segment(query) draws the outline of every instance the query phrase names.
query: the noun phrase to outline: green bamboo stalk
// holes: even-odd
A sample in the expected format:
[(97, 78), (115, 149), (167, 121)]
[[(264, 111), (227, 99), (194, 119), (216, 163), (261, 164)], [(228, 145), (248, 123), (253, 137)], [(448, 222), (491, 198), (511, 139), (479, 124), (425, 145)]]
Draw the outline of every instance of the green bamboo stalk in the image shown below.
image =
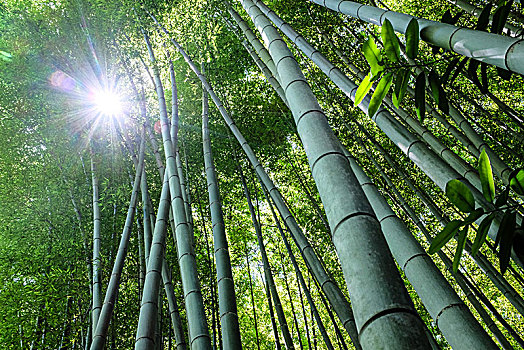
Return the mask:
[[(279, 79), (275, 65), (268, 51), (260, 42), (249, 26), (233, 8), (228, 3), (228, 11), (244, 35), (251, 46), (244, 44), (245, 40), (241, 40), (241, 41), (246, 49), (250, 54), (262, 71), (266, 77), (266, 78), (285, 104), (289, 107), (283, 90), (278, 79)], [(252, 52), (254, 48), (255, 52)]]
[(91, 150), (91, 165), (92, 185), (93, 197), (92, 195), (93, 217), (93, 249), (92, 272), (92, 317), (91, 315), (92, 323), (92, 336), (94, 337), (102, 306), (101, 293), (101, 273), (100, 269), (101, 265), (100, 248), (101, 237), (100, 228), (100, 223), (101, 219), (100, 215), (99, 194), (99, 186), (98, 177), (96, 173), (96, 166), (93, 153)]
[[(171, 323), (175, 337), (175, 348), (178, 350), (186, 350), (186, 344), (184, 334), (176, 300), (174, 290), (172, 283), (171, 271), (165, 258), (162, 264), (162, 279), (168, 303)], [(151, 248), (152, 234), (154, 227), (150, 223), (155, 221), (154, 216), (151, 212), (151, 201), (149, 195), (145, 170), (141, 180), (141, 187), (143, 203), (144, 227), (144, 249), (145, 253), (146, 271)]]
[[(438, 256), (444, 263), (449, 272), (453, 275), (457, 284), (478, 313), (481, 319), (504, 349), (513, 349), (497, 326), (479, 302), (475, 297), (472, 292), (471, 286), (467, 284), (467, 278), (463, 275), (461, 271), (453, 272), (452, 267), (452, 261), (443, 251), (439, 251)], [(432, 237), (428, 230), (414, 211), (402, 198), (401, 200), (403, 204), (399, 204), (399, 205), (419, 228), (430, 244), (432, 241)], [(511, 327), (506, 327), (511, 335)], [(395, 204), (398, 200), (394, 200)], [(397, 195), (398, 191), (394, 193)]]
[[(446, 0), (450, 3), (462, 10), (478, 19), (482, 11), (482, 8), (474, 6), (467, 1), (463, 0)], [(510, 36), (516, 37), (522, 35), (523, 29), (516, 26), (510, 23), (505, 23), (504, 26)], [(492, 24), (493, 16), (491, 13), (490, 18), (490, 22)]]
[[(404, 109), (395, 107), (390, 97), (386, 96), (384, 101), (390, 110), (396, 114), (410, 126), (434, 151), (456, 171), (470, 182), (474, 186), (480, 190), (481, 186), (480, 180), (478, 173), (475, 169), (447, 147), (443, 145), (441, 141), (436, 138), (433, 133), (426, 128), (417, 120), (407, 113)], [(439, 113), (426, 102), (426, 108), (429, 113), (442, 123), (446, 130), (463, 143), (466, 148), (475, 156), (478, 157), (479, 153), (476, 147), (461, 133), (453, 126)], [(361, 81), (365, 76), (364, 72), (350, 62), (346, 56), (336, 48), (329, 38), (322, 32), (324, 38), (343, 61), (354, 73)], [(408, 93), (414, 97), (415, 93), (413, 89), (408, 88)]]
[[(480, 251), (475, 257), (470, 254), (471, 250), (471, 241), (466, 241), (465, 250), (488, 277), (496, 287), (521, 314), (524, 312), (524, 302), (520, 296), (506, 280), (493, 266)], [(406, 173), (396, 164), (382, 147), (375, 142), (373, 142), (375, 147), (383, 156), (390, 165), (399, 175), (402, 180), (406, 182), (411, 189), (422, 201), (430, 210), (430, 211), (437, 219), (444, 228), (449, 221), (430, 197), (419, 187), (414, 184)], [(362, 142), (357, 139), (363, 147), (367, 154), (371, 155)], [(369, 137), (369, 134), (359, 125), (360, 130)]]
[(136, 209), (136, 204), (141, 177), (143, 171), (145, 143), (145, 134), (142, 130), (139, 154), (139, 158), (136, 170), (131, 197), (125, 223), (122, 234), (117, 254), (115, 258), (113, 269), (108, 285), (95, 332), (93, 334), (93, 340), (91, 346), (91, 350), (102, 350), (105, 344), (107, 333), (115, 305), (120, 284), (120, 281), (128, 246)]
[(426, 308), (444, 335), (449, 344), (455, 349), (471, 349), (475, 348), (492, 349), (498, 348), (462, 302), (458, 296), (402, 221), (395, 214), (389, 205), (372, 182), (358, 165), (354, 159), (347, 153), (351, 166), (373, 207), (394, 257), (419, 295)]
[[(328, 349), (334, 349), (321, 318), (318, 312), (318, 310), (312, 298), (310, 291), (305, 282), (304, 278), (296, 260), (295, 256), (290, 245), (288, 241), (285, 233), (276, 214), (274, 209), (273, 204), (270, 200), (265, 187), (259, 177), (260, 184), (262, 188), (266, 201), (269, 205), (272, 214), (278, 230), (286, 248), (288, 255), (295, 270), (299, 284), (304, 292), (304, 293), (312, 311), (315, 320), (323, 337), (325, 344)], [(307, 337), (309, 339), (309, 333)]]
[(191, 68), (203, 83), (226, 123), (243, 149), (256, 172), (261, 177), (271, 196), (275, 202), (280, 213), (283, 219), (292, 231), (302, 255), (308, 262), (313, 274), (320, 284), (328, 297), (333, 307), (351, 338), (355, 347), (360, 350), (357, 330), (351, 307), (339, 288), (326, 271), (312, 247), (289, 210), (280, 193), (264, 169), (251, 148), (236, 126), (212, 88), (190, 58), (175, 40), (171, 38), (169, 32), (154, 19), (153, 15), (152, 17), (162, 30), (169, 36), (172, 43), (177, 48)]
[[(442, 250), (439, 250), (438, 255), (453, 276), (466, 297), (477, 311), (480, 317), (488, 329), (492, 332), (495, 337), (503, 347), (504, 349), (508, 349), (508, 342), (497, 327), (497, 326), (472, 293), (472, 285), (460, 270), (454, 273), (452, 267), (452, 262)], [(368, 157), (380, 173), (381, 177), (385, 180), (391, 192), (390, 196), (397, 205), (402, 209), (421, 231), (430, 244), (433, 238), (423, 222), (400, 193), (389, 177), (385, 174), (383, 169), (372, 156), (368, 152)], [(502, 317), (498, 317), (499, 322), (507, 329), (517, 342), (522, 342), (519, 336), (515, 337), (516, 333)], [(479, 297), (484, 297), (484, 303), (494, 315), (498, 314), (489, 301), (478, 291), (473, 291)], [(509, 349), (513, 348), (509, 345)]]
[[(184, 292), (184, 296), (189, 329), (191, 347), (198, 349), (209, 349), (211, 345), (205, 314), (198, 276), (194, 251), (191, 241), (192, 234), (187, 223), (185, 209), (176, 167), (175, 152), (177, 146), (172, 143), (163, 88), (154, 56), (147, 34), (143, 31), (152, 64), (159, 107), (165, 156), (171, 206), (176, 226), (177, 250)], [(146, 277), (135, 346), (135, 350), (150, 349), (154, 344), (154, 325), (157, 315), (156, 298), (158, 292), (165, 237), (164, 231), (159, 229), (158, 223), (160, 215), (158, 215), (150, 254), (148, 270)], [(166, 215), (170, 210), (166, 210)]]
[[(338, 141), (327, 122), (327, 120), (287, 45), (257, 6), (250, 0), (243, 0), (242, 4), (262, 35), (272, 57), (277, 64), (277, 69), (288, 101), (294, 116), (298, 132), (307, 151), (308, 160), (332, 229), (332, 238), (338, 253), (351, 298), (361, 345), (365, 349), (390, 347), (400, 349), (430, 348), (424, 329), (400, 277), (377, 220), (372, 209), (349, 166)], [(389, 285), (387, 289), (381, 288), (385, 284)], [(368, 233), (363, 238), (362, 232)]]
[(219, 188), (212, 154), (211, 143), (209, 132), (208, 99), (205, 87), (203, 87), (202, 100), (202, 129), (203, 151), (205, 169), (209, 198), (209, 207), (211, 214), (215, 260), (216, 264), (219, 301), (220, 321), (222, 327), (223, 341), (223, 345), (225, 349), (242, 349), (234, 284), (228, 245), (225, 229)]
[(363, 21), (381, 26), (386, 18), (390, 21), (395, 31), (404, 34), (409, 22), (414, 18), (418, 21), (420, 38), (428, 43), (486, 63), (520, 74), (524, 74), (524, 64), (522, 58), (524, 54), (524, 43), (518, 39), (500, 35), (483, 32), (432, 21), (393, 11), (388, 11), (375, 7), (344, 0), (311, 0), (312, 2)]
[(248, 188), (240, 165), (237, 160), (237, 167), (248, 206), (255, 231), (263, 263), (265, 279), (268, 287), (268, 294), (270, 294), (273, 300), (278, 319), (284, 340), (287, 349), (294, 349), (293, 341), (289, 329), (278, 293), (276, 287), (267, 255), (267, 254), (263, 240), (260, 224), (257, 219)]
[(254, 323), (257, 346), (257, 349), (260, 350), (260, 342), (258, 328), (258, 320), (256, 310), (256, 306), (254, 294), (253, 283), (251, 272), (249, 257), (246, 240), (245, 242), (244, 240), (244, 249), (246, 257), (246, 262), (247, 270), (249, 278), (249, 282), (251, 301)]

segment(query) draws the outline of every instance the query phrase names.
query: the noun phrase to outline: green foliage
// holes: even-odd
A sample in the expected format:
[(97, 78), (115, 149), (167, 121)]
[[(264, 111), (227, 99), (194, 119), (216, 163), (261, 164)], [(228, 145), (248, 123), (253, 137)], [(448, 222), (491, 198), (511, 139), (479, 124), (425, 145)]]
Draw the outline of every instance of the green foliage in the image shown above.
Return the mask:
[(495, 197), (495, 186), (490, 161), (484, 149), (483, 149), (479, 158), (478, 170), (481, 181), (483, 194), (485, 199), (489, 202), (492, 203)]
[(400, 57), (400, 47), (398, 38), (396, 35), (391, 23), (388, 19), (385, 19), (382, 25), (381, 36), (385, 51), (386, 56), (391, 62), (395, 62), (399, 61)]
[(392, 73), (388, 73), (382, 77), (377, 86), (371, 98), (368, 109), (368, 115), (372, 117), (374, 116), (391, 86), (393, 75)]
[[(503, 213), (498, 229), (495, 242), (495, 247), (499, 246), (498, 256), (501, 273), (505, 273), (508, 267), (513, 246), (520, 251), (517, 256), (522, 256), (521, 236), (516, 234), (522, 230), (518, 228), (516, 221), (516, 207), (508, 204), (509, 189), (520, 190), (524, 173), (522, 169), (513, 172), (510, 176), (510, 184), (495, 201), (495, 209), (487, 212), (482, 208), (475, 209), (475, 202), (472, 192), (464, 183), (456, 179), (448, 182), (446, 186), (446, 195), (449, 199), (461, 212), (470, 214), (464, 219), (451, 221), (445, 227), (435, 238), (430, 246), (429, 253), (433, 254), (442, 248), (450, 239), (454, 237), (460, 227), (465, 227), (458, 233), (458, 241), (453, 263), (453, 271), (457, 271), (467, 237), (467, 233), (476, 221), (483, 217), (476, 229), (477, 233), (470, 252), (475, 256), (486, 241), (489, 230), (493, 222)], [(480, 155), (478, 167), (482, 188), (483, 195), (486, 201), (492, 204), (495, 199), (495, 186), (490, 161), (484, 149)], [(510, 185), (513, 180), (514, 188)]]
[(416, 59), (418, 54), (419, 46), (419, 27), (418, 22), (414, 17), (409, 23), (407, 27), (405, 35), (406, 37), (406, 53), (408, 57), (412, 59)]
[(360, 104), (367, 94), (371, 88), (373, 83), (371, 80), (372, 77), (370, 72), (362, 81), (357, 90), (355, 96), (354, 105), (356, 106)]
[(362, 47), (363, 53), (371, 68), (371, 72), (372, 76), (376, 76), (383, 70), (382, 59), (382, 54), (378, 49), (373, 38), (370, 38), (366, 41), (365, 41)]
[(458, 207), (462, 211), (468, 213), (472, 212), (475, 208), (475, 202), (471, 191), (464, 183), (459, 180), (454, 179), (456, 180), (452, 180), (446, 184), (446, 195), (454, 205)]

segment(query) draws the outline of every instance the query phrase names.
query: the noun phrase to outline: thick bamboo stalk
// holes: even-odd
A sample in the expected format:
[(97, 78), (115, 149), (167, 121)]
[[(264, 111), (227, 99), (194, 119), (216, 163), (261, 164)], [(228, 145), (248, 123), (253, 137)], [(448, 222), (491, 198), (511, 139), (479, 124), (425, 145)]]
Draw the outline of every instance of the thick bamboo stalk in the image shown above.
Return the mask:
[(209, 208), (211, 215), (215, 259), (216, 263), (219, 301), (220, 321), (222, 328), (223, 345), (225, 349), (242, 349), (234, 284), (228, 245), (225, 229), (219, 188), (213, 159), (209, 129), (208, 104), (208, 100), (207, 93), (204, 86), (202, 97), (202, 129), (203, 151), (205, 169), (209, 199)]
[[(480, 190), (481, 185), (478, 173), (470, 164), (466, 162), (455, 153), (445, 146), (425, 127), (402, 108), (399, 109), (394, 106), (390, 97), (386, 96), (384, 101), (390, 110), (396, 114), (403, 120), (445, 161), (456, 171), (470, 182), (474, 186)], [(450, 132), (453, 136), (463, 143), (466, 148), (476, 157), (480, 154), (477, 148), (461, 133), (453, 126), (441, 115), (426, 102), (426, 108), (430, 114), (442, 123), (446, 130)], [(362, 80), (365, 76), (364, 72), (350, 62), (346, 56), (336, 48), (329, 38), (322, 32), (324, 38), (348, 67), (352, 70), (357, 77)], [(408, 87), (408, 93), (413, 96), (415, 95), (414, 90)]]
[[(175, 337), (175, 346), (177, 350), (186, 350), (186, 343), (178, 309), (178, 304), (175, 297), (174, 290), (171, 280), (171, 271), (165, 258), (162, 265), (162, 278), (166, 295), (168, 301), (169, 313), (173, 330)], [(151, 201), (149, 195), (145, 171), (144, 170), (141, 181), (141, 187), (143, 202), (144, 226), (144, 245), (146, 268), (148, 263), (152, 240), (152, 231), (155, 231), (150, 222), (155, 221), (154, 216), (151, 212)]]
[(228, 5), (228, 11), (244, 35), (251, 46), (244, 44), (244, 40), (241, 40), (245, 47), (261, 70), (266, 77), (266, 78), (285, 104), (289, 107), (283, 90), (278, 79), (278, 76), (275, 65), (267, 49), (261, 44), (259, 40), (248, 25), (232, 7)]
[[(204, 77), (190, 58), (175, 40), (171, 38), (171, 42), (177, 48), (191, 68), (203, 83), (226, 123), (245, 152), (249, 160), (257, 173), (262, 179), (271, 196), (275, 202), (284, 220), (291, 230), (296, 240), (303, 257), (307, 260), (313, 274), (325, 292), (329, 299), (331, 304), (351, 338), (355, 347), (360, 350), (357, 332), (352, 310), (348, 302), (337, 285), (331, 278), (321, 263), (318, 257), (294, 218), (287, 207), (280, 193), (258, 160), (255, 154), (230, 117), (220, 100)], [(169, 37), (170, 33), (157, 22), (157, 23)]]
[[(463, 0), (446, 0), (450, 3), (453, 4), (476, 18), (478, 18), (482, 12), (482, 8), (474, 6), (467, 1)], [(523, 34), (523, 28), (520, 28), (510, 23), (505, 23), (504, 25), (509, 35), (515, 37)], [(490, 17), (490, 21), (492, 24), (493, 17), (493, 13), (488, 17)]]
[(524, 74), (524, 41), (515, 38), (469, 29), (432, 21), (397, 12), (384, 10), (379, 8), (345, 0), (310, 0), (313, 2), (333, 10), (364, 21), (381, 26), (386, 18), (390, 21), (395, 31), (404, 34), (410, 20), (414, 18), (418, 21), (420, 38), (428, 43), (489, 64), (520, 74)]
[[(494, 206), (487, 202), (481, 192), (461, 175), (446, 163), (432, 150), (428, 148), (426, 144), (412, 134), (404, 127), (386, 110), (381, 107), (375, 114), (372, 119), (377, 125), (424, 173), (429, 176), (438, 187), (444, 190), (448, 182), (453, 179), (458, 179), (465, 183), (471, 190), (477, 202), (490, 211)], [(349, 98), (353, 100), (358, 86), (345, 75), (302, 37), (297, 33), (287, 24), (281, 20), (278, 16), (259, 1), (256, 1), (274, 21), (279, 28), (335, 83)], [(370, 99), (368, 95), (359, 105), (359, 108), (367, 114)], [(496, 230), (490, 230), (490, 238), (496, 236)]]
[(402, 221), (396, 215), (375, 186), (348, 152), (348, 158), (357, 177), (373, 207), (394, 257), (419, 295), (426, 308), (450, 345), (455, 349), (472, 349), (476, 348), (491, 349), (498, 349), (492, 340), (478, 323), (438, 269)]
[[(493, 266), (480, 251), (476, 256), (471, 256), (472, 258), (493, 283), (518, 311), (522, 314), (524, 313), (524, 301), (522, 298), (507, 281)], [(396, 164), (382, 147), (373, 141), (376, 148), (383, 156), (390, 165), (392, 169), (396, 171), (402, 180), (406, 182), (411, 189), (422, 201), (429, 209), (430, 211), (444, 228), (449, 221), (435, 203), (425, 191), (414, 184), (406, 173)], [(470, 241), (466, 241), (465, 250), (470, 255), (472, 245)], [(369, 135), (364, 129), (359, 126), (362, 132), (369, 137)], [(363, 146), (364, 149), (369, 156), (369, 152), (365, 146)], [(362, 141), (359, 142), (363, 145)]]
[(93, 336), (93, 340), (91, 346), (91, 350), (102, 350), (105, 344), (107, 333), (115, 305), (120, 284), (120, 281), (129, 242), (130, 235), (136, 209), (136, 203), (143, 169), (145, 144), (145, 132), (141, 133), (141, 144), (139, 152), (139, 158), (136, 170), (131, 197), (125, 223), (122, 234), (118, 250), (104, 299), (96, 329)]
[[(362, 347), (371, 349), (391, 347), (399, 349), (428, 349), (430, 345), (424, 333), (424, 328), (415, 310), (394, 263), (376, 217), (345, 157), (338, 141), (330, 127), (327, 120), (288, 47), (276, 30), (256, 5), (250, 0), (242, 0), (242, 4), (262, 36), (274, 61), (277, 62), (277, 70), (289, 104), (294, 116), (298, 131), (307, 154), (309, 163), (330, 223), (333, 242), (336, 247), (351, 298)], [(390, 288), (381, 288), (386, 283)], [(366, 232), (364, 238), (361, 232)]]
[[(176, 226), (177, 250), (180, 267), (190, 338), (190, 345), (195, 349), (211, 349), (210, 341), (198, 276), (194, 251), (191, 242), (192, 234), (187, 223), (185, 209), (176, 167), (175, 154), (176, 145), (173, 145), (171, 138), (163, 88), (152, 49), (147, 36), (144, 31), (147, 46), (154, 69), (155, 85), (158, 99), (164, 149), (166, 158), (168, 185), (171, 202), (171, 206)], [(161, 226), (158, 222), (160, 215), (158, 215), (153, 239), (144, 289), (135, 346), (135, 350), (148, 349), (154, 346), (154, 325), (157, 315), (156, 297), (158, 293), (163, 257), (163, 252), (165, 241), (165, 235), (162, 228), (165, 218), (161, 217)], [(167, 215), (170, 210), (166, 210), (162, 215)]]

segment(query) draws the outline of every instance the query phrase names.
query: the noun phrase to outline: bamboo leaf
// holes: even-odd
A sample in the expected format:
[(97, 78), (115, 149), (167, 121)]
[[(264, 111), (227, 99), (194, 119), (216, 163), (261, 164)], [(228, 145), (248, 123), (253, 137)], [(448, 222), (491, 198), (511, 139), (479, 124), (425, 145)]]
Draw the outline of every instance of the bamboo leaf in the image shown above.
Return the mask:
[(497, 235), (498, 240), (500, 236), (499, 259), (500, 270), (503, 275), (508, 267), (510, 257), (513, 240), (515, 234), (516, 218), (516, 213), (509, 210), (508, 209), (505, 213)]
[(363, 53), (370, 66), (372, 74), (375, 76), (381, 71), (383, 70), (382, 61), (382, 56), (380, 52), (377, 47), (373, 38), (370, 38), (366, 41), (365, 41), (362, 47)]
[(425, 74), (426, 73), (422, 72), (417, 76), (416, 80), (415, 89), (415, 106), (418, 117), (421, 123), (422, 123), (425, 116), (425, 78)]
[(368, 109), (368, 116), (373, 117), (380, 106), (391, 85), (393, 76), (392, 73), (388, 73), (383, 77), (377, 85), (373, 94), (370, 101)]
[(477, 73), (478, 66), (480, 65), (480, 62), (476, 60), (471, 60), (468, 67), (468, 73), (470, 76), (474, 84), (481, 90), (483, 89), (482, 85), (479, 80)]
[(508, 1), (508, 3), (500, 5), (495, 12), (493, 16), (492, 22), (491, 33), (497, 34), (501, 34), (503, 30), (510, 12), (513, 1), (511, 0), (512, 1)]
[(474, 222), (484, 214), (484, 209), (482, 208), (478, 208), (469, 214), (467, 218), (464, 221), (463, 225), (468, 225), (473, 223)]
[(355, 96), (354, 105), (356, 106), (360, 104), (367, 94), (371, 88), (373, 83), (369, 80), (371, 80), (371, 73), (369, 73), (362, 81), (357, 90)]
[(433, 240), (428, 250), (429, 254), (434, 254), (444, 246), (455, 234), (462, 225), (464, 223), (460, 220), (453, 220), (448, 223), (444, 228)]
[(448, 115), (449, 113), (449, 104), (446, 93), (445, 92), (441, 84), (439, 87), (439, 99), (438, 106), (441, 111), (445, 114)]
[(491, 213), (491, 214), (485, 217), (482, 221), (478, 227), (477, 232), (472, 248), (472, 255), (475, 256), (478, 252), (480, 248), (484, 243), (486, 239), (490, 227), (493, 220), (495, 216), (495, 213)]
[(495, 247), (499, 245), (502, 241), (503, 237), (508, 235), (508, 230), (514, 230), (516, 222), (516, 214), (510, 210), (509, 209), (505, 211), (499, 227), (495, 241)]
[(510, 186), (513, 191), (520, 195), (524, 195), (524, 169), (519, 169), (515, 171), (510, 175)]
[(450, 75), (454, 68), (456, 67), (460, 60), (460, 57), (456, 57), (449, 63), (444, 74), (442, 78), (442, 80), (445, 84), (447, 82)]
[(405, 34), (406, 38), (406, 53), (409, 58), (414, 59), (418, 56), (419, 36), (419, 28), (418, 21), (414, 18), (412, 18), (409, 23), (406, 30)]
[(489, 84), (488, 80), (487, 71), (488, 66), (486, 63), (482, 62), (480, 65), (481, 69), (481, 82), (480, 80), (481, 89), (480, 89), (483, 94), (486, 94), (488, 91)]
[(519, 258), (521, 262), (524, 262), (524, 232), (522, 227), (520, 228), (515, 230), (515, 232), (512, 245), (513, 251), (518, 258)]
[(452, 20), (453, 20), (450, 10), (446, 10), (444, 14), (442, 16), (440, 21), (443, 23), (450, 24), (452, 24)]
[(473, 196), (470, 189), (463, 183), (457, 179), (453, 179), (446, 184), (446, 195), (455, 206), (460, 210), (467, 213), (472, 212), (475, 208), (475, 204)]
[(381, 32), (381, 36), (385, 51), (386, 55), (390, 61), (395, 62), (399, 61), (400, 55), (400, 47), (398, 38), (395, 33), (395, 32), (391, 23), (388, 19), (385, 19), (382, 25)]
[(464, 68), (467, 63), (469, 60), (469, 58), (465, 57), (460, 61), (460, 62), (457, 67), (457, 68), (454, 73), (448, 84), (451, 85), (452, 83)]
[(401, 102), (407, 90), (410, 76), (409, 71), (406, 69), (400, 69), (396, 76), (393, 97), (393, 102), (396, 108), (399, 108)]
[(438, 77), (434, 71), (432, 70), (431, 70), (428, 77), (432, 93), (433, 98), (438, 104), (439, 100), (439, 89), (440, 83)]
[(451, 24), (454, 25), (455, 25), (462, 16), (464, 13), (465, 12), (461, 11), (459, 12), (454, 16), (452, 18)]
[(456, 250), (453, 262), (453, 271), (455, 274), (458, 270), (458, 269), (460, 262), (461, 257), (465, 246), (467, 235), (468, 229), (469, 231), (469, 226), (465, 226), (459, 233)]
[(490, 14), (493, 6), (492, 3), (488, 3), (483, 9), (480, 14), (478, 18), (478, 20), (475, 29), (481, 31), (487, 31), (487, 27), (489, 23), (490, 18)]
[(508, 186), (497, 198), (495, 202), (495, 206), (498, 208), (499, 208), (507, 203), (508, 200), (510, 187)]
[(480, 180), (481, 182), (483, 194), (485, 198), (488, 202), (492, 203), (495, 197), (495, 188), (492, 170), (489, 158), (484, 149), (483, 149), (479, 158), (478, 168)]

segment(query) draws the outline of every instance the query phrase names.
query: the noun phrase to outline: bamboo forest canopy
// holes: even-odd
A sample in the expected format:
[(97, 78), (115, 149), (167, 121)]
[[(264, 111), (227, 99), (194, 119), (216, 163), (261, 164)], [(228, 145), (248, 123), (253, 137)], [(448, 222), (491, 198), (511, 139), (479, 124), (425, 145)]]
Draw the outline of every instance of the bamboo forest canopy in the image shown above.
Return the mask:
[(524, 12), (519, 0), (372, 1), (359, 3), (345, 0), (231, 0), (111, 1), (89, 0), (1, 0), (0, 5), (0, 348), (5, 349), (431, 349), (524, 349), (524, 131)]

